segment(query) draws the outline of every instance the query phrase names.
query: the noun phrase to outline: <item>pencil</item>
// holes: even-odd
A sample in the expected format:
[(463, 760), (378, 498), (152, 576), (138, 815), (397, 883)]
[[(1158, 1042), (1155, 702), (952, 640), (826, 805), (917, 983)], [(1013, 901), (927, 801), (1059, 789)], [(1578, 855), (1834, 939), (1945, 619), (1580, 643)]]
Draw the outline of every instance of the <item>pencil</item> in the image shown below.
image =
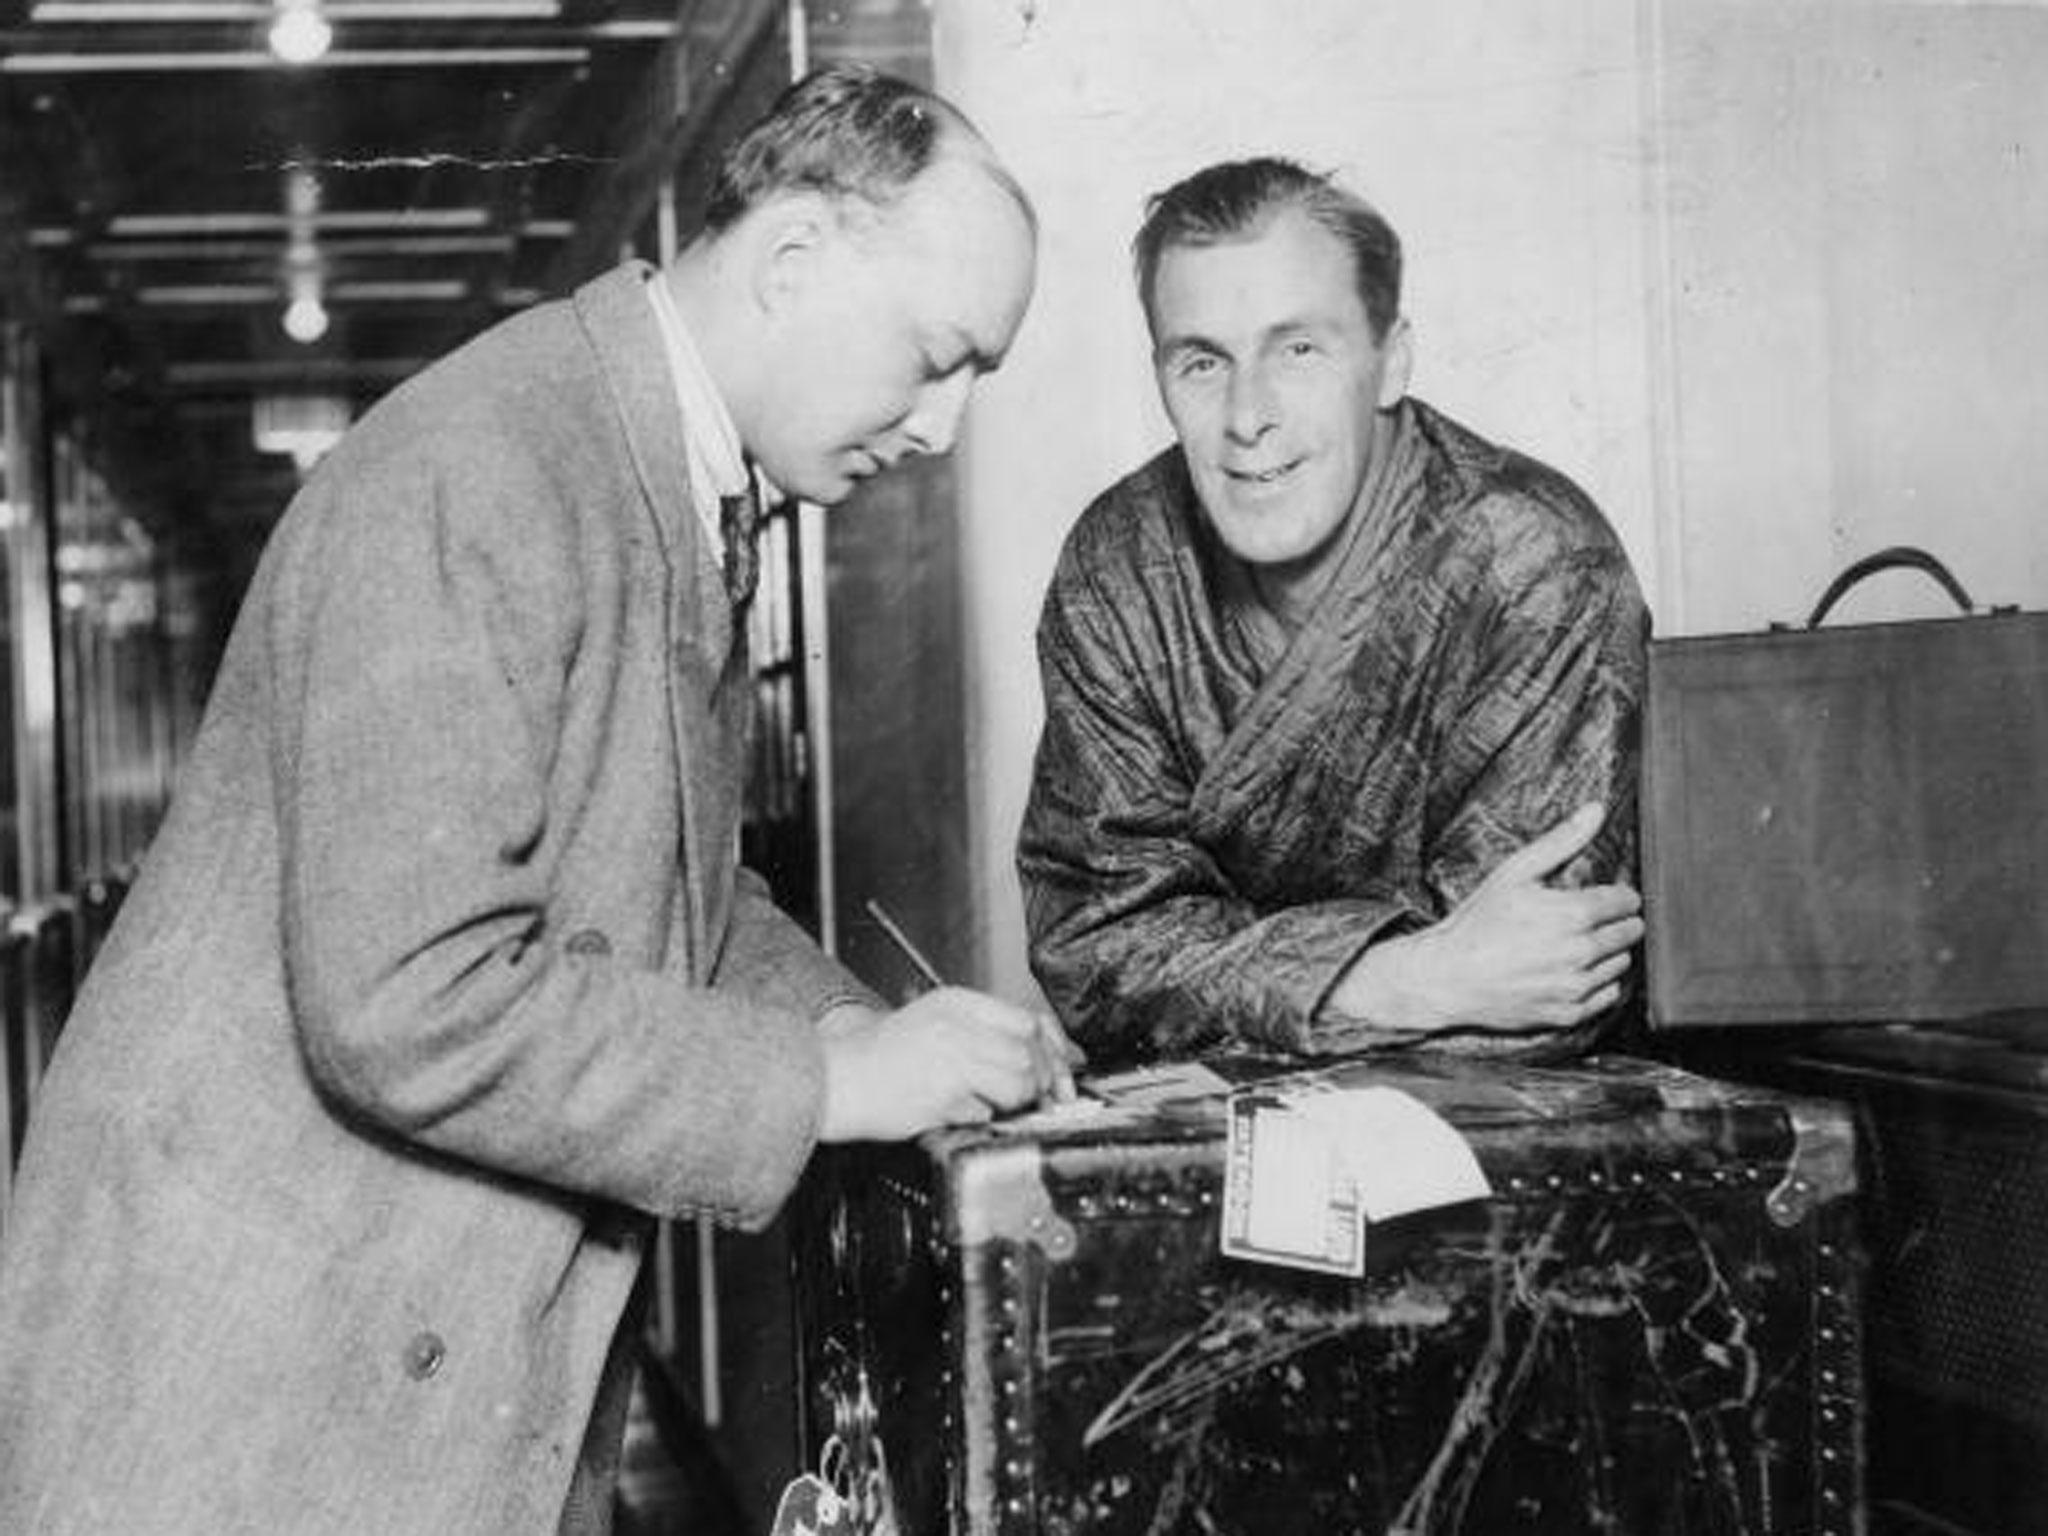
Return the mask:
[(898, 950), (929, 987), (936, 988), (942, 987), (946, 984), (936, 969), (881, 906), (872, 898), (865, 902), (865, 909)]

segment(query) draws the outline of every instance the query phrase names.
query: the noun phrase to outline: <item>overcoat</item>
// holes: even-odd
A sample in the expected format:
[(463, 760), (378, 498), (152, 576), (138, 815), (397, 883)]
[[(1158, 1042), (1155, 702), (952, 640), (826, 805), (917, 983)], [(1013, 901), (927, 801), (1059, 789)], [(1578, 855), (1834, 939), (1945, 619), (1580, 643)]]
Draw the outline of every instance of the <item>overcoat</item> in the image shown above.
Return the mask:
[(680, 411), (637, 265), (500, 325), (393, 392), (325, 460), (280, 522), (248, 591), (171, 811), (81, 995), (35, 1105), (15, 1204), (0, 1245), (0, 1532), (456, 1536), (603, 1530), (626, 1380), (612, 1349), (655, 1213), (760, 1224), (788, 1194), (815, 1139), (823, 1069), (813, 1019), (856, 988), (735, 867), (748, 682), (718, 568), (688, 495)]

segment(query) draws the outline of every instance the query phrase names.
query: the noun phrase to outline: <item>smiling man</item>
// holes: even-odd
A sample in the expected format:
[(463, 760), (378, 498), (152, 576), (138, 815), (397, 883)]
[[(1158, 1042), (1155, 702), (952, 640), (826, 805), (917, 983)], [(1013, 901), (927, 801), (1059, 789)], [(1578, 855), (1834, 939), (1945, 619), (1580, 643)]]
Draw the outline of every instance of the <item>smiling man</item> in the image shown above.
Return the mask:
[(1648, 617), (1622, 548), (1596, 507), (1561, 474), (1488, 442), (1406, 395), (1412, 337), (1400, 310), (1399, 239), (1369, 204), (1288, 160), (1263, 158), (1210, 166), (1154, 199), (1134, 247), (1157, 381), (1179, 442), (1100, 496), (1068, 535), (1038, 633), (1047, 715), (1019, 852), (1037, 978), (1096, 1063), (1186, 1053), (1231, 1037), (1307, 1052), (1415, 1045), (1553, 1055), (1585, 1048), (1621, 1013), (1641, 924), (1633, 888), (1636, 753)]

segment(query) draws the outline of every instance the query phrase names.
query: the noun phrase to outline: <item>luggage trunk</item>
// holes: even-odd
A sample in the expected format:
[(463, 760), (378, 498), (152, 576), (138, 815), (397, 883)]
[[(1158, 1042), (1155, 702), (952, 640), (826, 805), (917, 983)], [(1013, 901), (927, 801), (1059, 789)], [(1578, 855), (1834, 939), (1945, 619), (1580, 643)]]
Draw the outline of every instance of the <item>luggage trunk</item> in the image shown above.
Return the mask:
[(1859, 1226), (1866, 1256), (1864, 1294), (1870, 1466), (1865, 1499), (1879, 1536), (2048, 1536), (2048, 1020), (2004, 1017), (1951, 1025), (1854, 1026), (1774, 1036), (1771, 1052), (1758, 1053), (1751, 1030), (1739, 1040), (1680, 1041), (1688, 1058), (1723, 1074), (1837, 1100), (1854, 1112), (1859, 1156)]
[[(1857, 1117), (1865, 1246), (1872, 1521), (1885, 1536), (2048, 1536), (2048, 944), (2048, 614), (1981, 610), (1934, 556), (1903, 546), (1855, 562), (1828, 587), (1804, 627), (1652, 643), (1643, 795), (1650, 1010), (1660, 1053), (1720, 1076), (1841, 1100)], [(1872, 573), (1917, 568), (1949, 590), (1959, 617), (1822, 628), (1833, 602)]]
[[(1860, 1530), (1861, 1421), (1852, 1125), (1834, 1104), (1713, 1082), (1666, 1066), (1614, 1057), (1564, 1070), (1415, 1057), (1325, 1066), (1340, 1084), (1389, 1084), (1420, 1098), (1464, 1133), (1491, 1185), (1490, 1197), (1372, 1225), (1362, 1279), (1333, 1277), (1224, 1257), (1218, 1246), (1226, 1138), (1221, 1095), (1142, 1108), (1071, 1112), (937, 1134), (911, 1146), (826, 1149), (807, 1178), (796, 1258), (802, 1388), (811, 1456), (859, 1474), (884, 1467), (901, 1533), (1041, 1533), (1654, 1533), (1658, 1536), (1833, 1536)], [(1281, 1062), (1233, 1056), (1211, 1063), (1235, 1082), (1271, 1076)]]

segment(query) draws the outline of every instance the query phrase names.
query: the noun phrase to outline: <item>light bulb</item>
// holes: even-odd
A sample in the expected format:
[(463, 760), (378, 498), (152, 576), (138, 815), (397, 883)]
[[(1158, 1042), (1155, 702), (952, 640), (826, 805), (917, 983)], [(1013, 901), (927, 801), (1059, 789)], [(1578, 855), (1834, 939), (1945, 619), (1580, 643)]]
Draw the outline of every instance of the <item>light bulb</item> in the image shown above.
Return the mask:
[(284, 312), (282, 324), (287, 335), (297, 343), (310, 344), (319, 340), (327, 331), (329, 322), (327, 312), (317, 295), (300, 295), (291, 301)]
[(272, 52), (283, 61), (294, 64), (308, 64), (324, 56), (332, 42), (332, 28), (321, 12), (316, 0), (280, 0), (278, 14), (269, 31), (268, 39)]

